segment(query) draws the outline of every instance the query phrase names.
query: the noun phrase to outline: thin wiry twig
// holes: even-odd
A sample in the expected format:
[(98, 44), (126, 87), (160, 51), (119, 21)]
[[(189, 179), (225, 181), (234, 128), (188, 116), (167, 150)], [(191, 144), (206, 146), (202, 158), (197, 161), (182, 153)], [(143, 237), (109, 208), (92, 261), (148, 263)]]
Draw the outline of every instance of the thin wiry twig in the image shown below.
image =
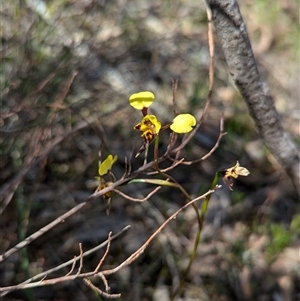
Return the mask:
[(204, 109), (202, 114), (197, 124), (194, 128), (192, 132), (188, 135), (186, 137), (179, 147), (173, 150), (173, 153), (176, 153), (183, 149), (193, 137), (197, 131), (200, 127), (204, 120), (208, 111), (209, 105), (210, 105), (213, 88), (214, 82), (214, 45), (213, 34), (212, 19), (211, 12), (208, 8), (207, 10), (208, 24), (208, 34), (209, 50), (210, 54), (209, 67), (209, 89)]
[(190, 165), (204, 160), (211, 156), (218, 147), (223, 136), (224, 136), (228, 133), (224, 132), (224, 122), (223, 115), (220, 120), (220, 128), (219, 135), (217, 141), (216, 141), (214, 146), (212, 147), (210, 151), (200, 158), (192, 161), (185, 161), (181, 164), (187, 165)]
[[(74, 270), (76, 263), (76, 256), (74, 256), (73, 260), (70, 260), (73, 262), (70, 270), (65, 276), (67, 276), (71, 275)], [(47, 275), (49, 274), (45, 274), (45, 277), (49, 276)], [(25, 282), (22, 283), (29, 283), (25, 281)], [(30, 280), (29, 282), (31, 282)]]
[(147, 200), (158, 191), (161, 187), (162, 186), (159, 186), (157, 187), (152, 191), (144, 198), (143, 199), (135, 198), (131, 197), (124, 193), (116, 189), (112, 190), (117, 193), (123, 197), (131, 201), (136, 202), (145, 202)]
[(109, 232), (108, 239), (107, 246), (106, 250), (104, 254), (101, 258), (97, 266), (94, 271), (95, 275), (98, 272), (103, 262), (107, 256), (110, 249), (111, 241), (111, 236), (112, 232)]
[(76, 276), (80, 275), (81, 272), (83, 267), (83, 252), (82, 245), (83, 244), (79, 243), (80, 255), (79, 254), (80, 259), (79, 263), (80, 261), (80, 264), (78, 270), (76, 274)]
[(131, 162), (129, 162), (128, 157), (125, 157), (124, 160), (125, 165), (124, 172), (121, 178), (122, 179), (124, 179), (131, 171)]
[(100, 277), (103, 282), (103, 283), (105, 286), (106, 293), (107, 292), (111, 291), (110, 290), (110, 286), (109, 288), (108, 282), (106, 278), (106, 277), (101, 273), (96, 274)]
[[(178, 160), (177, 161), (170, 156), (167, 158), (173, 162), (172, 165), (164, 169), (160, 169), (160, 172), (164, 173), (170, 170), (171, 170), (177, 166), (181, 164), (185, 161), (185, 158), (180, 158), (182, 159)], [(154, 175), (159, 173), (159, 171), (154, 171), (150, 172), (147, 172), (147, 175)]]
[(172, 97), (173, 109), (174, 117), (177, 116), (176, 100), (176, 93), (178, 86), (178, 80), (171, 79), (172, 89), (172, 93), (173, 99)]
[(83, 279), (86, 284), (91, 288), (97, 292), (102, 296), (108, 298), (120, 298), (121, 296), (121, 294), (111, 294), (104, 292), (97, 287), (88, 279), (85, 278)]

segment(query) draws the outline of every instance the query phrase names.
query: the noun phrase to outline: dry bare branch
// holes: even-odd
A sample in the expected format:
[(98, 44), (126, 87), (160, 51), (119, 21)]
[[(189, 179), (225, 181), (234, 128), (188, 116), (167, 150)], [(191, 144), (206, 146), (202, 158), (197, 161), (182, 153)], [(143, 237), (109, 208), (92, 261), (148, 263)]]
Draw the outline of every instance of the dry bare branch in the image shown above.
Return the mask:
[[(76, 256), (74, 256), (73, 260), (70, 260), (73, 262), (70, 270), (65, 276), (68, 276), (72, 274), (74, 270), (76, 263)], [(32, 281), (26, 282), (26, 281), (22, 283), (28, 283)], [(45, 277), (49, 276), (47, 275), (49, 274), (45, 274)]]
[(97, 292), (102, 296), (108, 298), (120, 298), (121, 296), (121, 294), (111, 294), (104, 292), (94, 285), (90, 280), (85, 278), (84, 281), (88, 286)]
[(107, 247), (105, 252), (103, 256), (101, 258), (97, 266), (94, 271), (95, 274), (98, 273), (99, 270), (103, 262), (107, 256), (110, 249), (111, 241), (111, 236), (112, 232), (109, 232), (107, 243)]
[(80, 261), (80, 264), (78, 270), (76, 274), (76, 276), (80, 275), (81, 272), (83, 267), (83, 254), (82, 245), (83, 244), (79, 243), (80, 255), (79, 254), (80, 259), (79, 263)]
[(131, 197), (120, 191), (116, 189), (112, 190), (117, 193), (123, 197), (131, 201), (136, 202), (145, 202), (147, 200), (158, 191), (161, 187), (162, 186), (159, 186), (157, 187), (146, 196), (145, 198), (141, 199)]
[(215, 144), (207, 154), (206, 154), (200, 158), (192, 161), (186, 161), (181, 164), (189, 165), (202, 161), (206, 159), (211, 156), (218, 147), (223, 136), (224, 136), (228, 133), (224, 132), (224, 120), (223, 115), (220, 120), (220, 124), (219, 135)]

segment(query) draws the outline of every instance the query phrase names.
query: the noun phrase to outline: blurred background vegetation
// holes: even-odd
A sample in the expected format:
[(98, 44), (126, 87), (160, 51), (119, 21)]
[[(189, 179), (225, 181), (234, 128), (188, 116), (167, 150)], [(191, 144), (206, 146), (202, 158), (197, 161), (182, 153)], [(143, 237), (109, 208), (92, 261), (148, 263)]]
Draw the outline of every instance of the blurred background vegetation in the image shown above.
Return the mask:
[[(128, 106), (128, 98), (131, 93), (143, 90), (153, 91), (157, 99), (151, 109), (164, 124), (172, 119), (172, 98), (171, 79), (178, 79), (177, 103), (179, 112), (190, 112), (199, 118), (202, 114), (208, 90), (208, 66), (209, 60), (206, 11), (203, 1), (185, 0), (162, 1), (132, 0), (64, 0), (10, 0), (1, 3), (1, 68), (0, 72), (1, 98), (1, 155), (0, 166), (1, 198), (1, 220), (0, 249), (1, 253), (85, 199), (93, 192), (97, 185), (98, 153), (101, 143), (105, 144), (104, 155), (117, 153), (119, 160), (113, 168), (118, 178), (124, 173), (124, 158), (131, 156), (141, 145), (139, 134), (133, 131), (133, 126), (140, 121), (141, 115)], [(287, 301), (300, 300), (300, 262), (300, 222), (299, 199), (284, 172), (258, 138), (245, 104), (230, 79), (216, 38), (215, 61), (215, 85), (209, 115), (184, 153), (188, 160), (199, 158), (210, 150), (218, 136), (220, 115), (224, 113), (226, 135), (213, 156), (201, 163), (177, 168), (172, 174), (193, 197), (208, 190), (216, 170), (235, 165), (237, 160), (251, 172), (250, 176), (236, 181), (233, 193), (225, 187), (215, 193), (212, 197), (197, 257), (178, 300), (266, 300)], [(44, 270), (54, 267), (78, 254), (78, 243), (82, 241), (84, 251), (105, 240), (109, 231), (117, 232), (129, 223), (132, 227), (126, 235), (114, 242), (104, 268), (115, 266), (136, 250), (171, 213), (185, 203), (184, 197), (172, 189), (164, 188), (147, 203), (137, 204), (115, 196), (110, 216), (105, 213), (107, 204), (101, 199), (93, 202), (83, 211), (37, 240), (0, 265), (0, 286), (16, 284)], [(285, 128), (299, 145), (300, 122), (299, 93), (299, 2), (295, 0), (276, 1), (266, 0), (252, 1), (239, 1), (260, 70), (269, 83)], [(174, 288), (188, 260), (197, 228), (196, 215), (188, 209), (166, 229), (135, 263), (108, 279), (112, 293), (122, 292), (122, 300), (169, 300), (168, 295)], [(71, 283), (11, 293), (5, 300), (103, 300), (80, 281)], [(143, 186), (131, 186), (123, 190), (136, 197), (141, 197), (149, 191)], [(85, 260), (85, 271), (94, 269), (104, 250)], [(160, 148), (167, 147), (168, 135), (163, 133)], [(133, 169), (140, 166), (143, 159), (132, 160)]]

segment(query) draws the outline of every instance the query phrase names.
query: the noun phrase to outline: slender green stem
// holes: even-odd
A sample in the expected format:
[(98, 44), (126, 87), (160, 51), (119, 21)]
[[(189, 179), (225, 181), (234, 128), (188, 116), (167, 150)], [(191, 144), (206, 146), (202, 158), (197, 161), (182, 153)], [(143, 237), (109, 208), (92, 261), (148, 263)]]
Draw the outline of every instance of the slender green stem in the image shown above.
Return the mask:
[[(195, 259), (197, 254), (197, 250), (200, 240), (203, 227), (204, 218), (207, 211), (208, 206), (211, 195), (210, 193), (205, 199), (201, 207), (201, 215), (199, 215), (198, 209), (195, 204), (192, 204), (194, 209), (197, 213), (198, 229), (196, 236), (194, 245), (190, 258), (188, 265), (181, 278), (178, 286), (174, 292), (172, 294), (170, 300), (173, 301), (178, 294), (181, 290), (184, 284), (186, 278), (190, 270), (191, 266)], [(220, 176), (218, 172), (217, 171), (210, 187), (210, 189), (212, 189), (216, 186)]]
[(155, 166), (158, 171), (160, 171), (158, 165), (158, 157), (159, 159), (158, 155), (159, 139), (159, 135), (157, 135), (155, 139), (154, 154)]
[[(208, 195), (202, 204), (201, 211), (202, 223), (205, 216), (208, 206), (211, 195), (212, 194)], [(210, 189), (214, 188), (214, 186), (215, 188), (220, 177), (220, 175), (218, 171), (217, 173), (216, 171), (215, 176), (210, 187)]]
[[(193, 203), (192, 205), (196, 213), (198, 225), (198, 229), (192, 252), (189, 261), (188, 265), (184, 272), (182, 277), (181, 278), (180, 283), (173, 293), (171, 297), (171, 300), (175, 300), (174, 299), (180, 291), (188, 274), (196, 256), (197, 252), (198, 245), (199, 245), (202, 227), (203, 222), (199, 213), (197, 206)], [(170, 180), (174, 181), (169, 183), (174, 185), (171, 186), (174, 186), (178, 188), (185, 196), (190, 202), (192, 199), (185, 189), (172, 177), (166, 173), (162, 172), (158, 167), (158, 163), (157, 165), (157, 169), (159, 173), (168, 179), (172, 179)], [(158, 142), (157, 145), (155, 143), (155, 147), (158, 147)], [(155, 157), (155, 161), (158, 162), (156, 159)]]

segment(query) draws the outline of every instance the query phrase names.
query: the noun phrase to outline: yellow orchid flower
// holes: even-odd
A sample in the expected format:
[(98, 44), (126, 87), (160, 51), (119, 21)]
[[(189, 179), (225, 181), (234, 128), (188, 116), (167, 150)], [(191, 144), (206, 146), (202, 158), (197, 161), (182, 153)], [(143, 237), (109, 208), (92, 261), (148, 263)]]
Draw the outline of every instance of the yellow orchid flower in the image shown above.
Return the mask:
[(239, 162), (237, 161), (236, 165), (230, 168), (220, 171), (220, 173), (224, 182), (228, 187), (231, 191), (232, 190), (233, 182), (232, 178), (238, 179), (238, 176), (247, 176), (251, 173), (245, 168), (240, 166)]
[(142, 131), (142, 133), (141, 137), (145, 139), (147, 142), (151, 142), (157, 135), (159, 132), (161, 128), (161, 124), (157, 119), (155, 115), (146, 115), (142, 120), (142, 121), (135, 126), (134, 129), (141, 131)]
[(102, 176), (108, 173), (111, 169), (114, 163), (117, 161), (118, 157), (117, 155), (114, 156), (110, 154), (99, 166), (99, 168), (98, 172), (100, 176)]
[(141, 122), (137, 124), (134, 128), (135, 129), (143, 132), (142, 133), (141, 138), (143, 138), (144, 142), (140, 149), (136, 155), (135, 157), (138, 157), (143, 151), (147, 149), (148, 146), (154, 139), (158, 134), (161, 128), (161, 124), (157, 119), (155, 115), (145, 115)]
[(154, 94), (152, 92), (148, 91), (142, 91), (144, 92), (140, 92), (132, 94), (129, 98), (129, 101), (130, 105), (136, 109), (141, 110), (143, 110), (143, 108), (148, 108), (153, 102), (155, 98)]
[(172, 131), (173, 131), (177, 133), (186, 133), (190, 132), (193, 128), (191, 127), (196, 125), (196, 121), (195, 117), (190, 114), (178, 114), (173, 120), (173, 122), (170, 127)]

